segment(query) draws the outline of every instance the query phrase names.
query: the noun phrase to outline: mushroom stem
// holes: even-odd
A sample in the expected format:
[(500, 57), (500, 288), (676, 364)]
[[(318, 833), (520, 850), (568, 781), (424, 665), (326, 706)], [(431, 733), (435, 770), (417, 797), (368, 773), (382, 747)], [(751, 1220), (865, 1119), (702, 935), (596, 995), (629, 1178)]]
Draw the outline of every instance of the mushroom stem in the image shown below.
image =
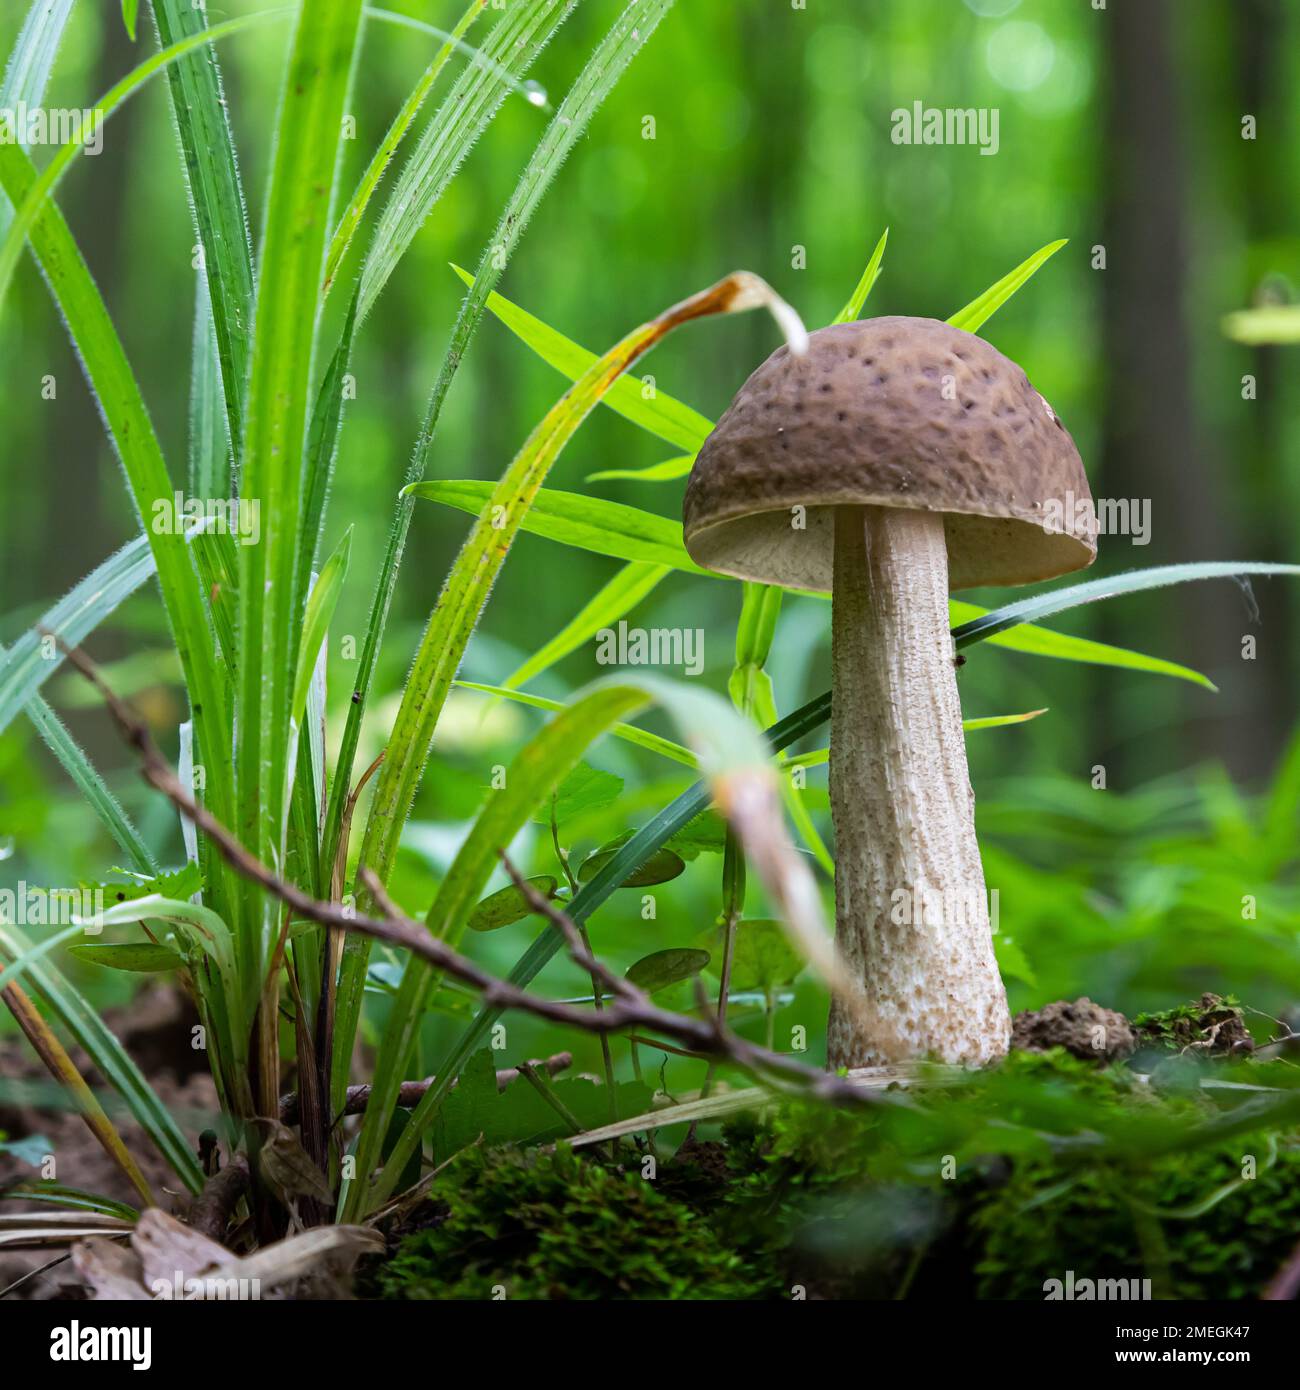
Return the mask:
[(869, 1033), (850, 1011), (833, 1003), (828, 1030), (828, 1061), (835, 1068), (886, 1064), (928, 1055), (949, 1063), (985, 1064), (1007, 1053), (1011, 1019), (993, 951), (985, 885), (974, 827), (974, 799), (969, 779), (948, 614), (948, 563), (943, 516), (925, 511), (842, 506), (835, 511), (830, 796), (836, 839), (837, 942), (849, 972), (861, 981), (877, 1021)]

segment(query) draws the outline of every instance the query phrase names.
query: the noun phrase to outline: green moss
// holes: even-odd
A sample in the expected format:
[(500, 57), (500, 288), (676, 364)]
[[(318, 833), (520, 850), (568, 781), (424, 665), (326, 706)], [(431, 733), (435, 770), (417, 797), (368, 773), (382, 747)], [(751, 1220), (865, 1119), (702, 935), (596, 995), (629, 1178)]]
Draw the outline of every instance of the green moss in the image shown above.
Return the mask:
[(383, 1297), (414, 1299), (747, 1299), (763, 1295), (769, 1282), (747, 1272), (740, 1256), (722, 1245), (707, 1223), (686, 1205), (660, 1193), (654, 1181), (563, 1150), (554, 1151), (470, 1150), (447, 1171), (434, 1226), (404, 1239), (396, 1256), (379, 1270), (376, 1289)]

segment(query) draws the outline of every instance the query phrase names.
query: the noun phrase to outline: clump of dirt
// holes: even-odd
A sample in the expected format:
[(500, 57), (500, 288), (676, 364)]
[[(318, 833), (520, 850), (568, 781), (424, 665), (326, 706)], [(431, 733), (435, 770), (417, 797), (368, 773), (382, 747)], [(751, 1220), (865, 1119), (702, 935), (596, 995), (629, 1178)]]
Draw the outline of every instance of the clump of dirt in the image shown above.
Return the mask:
[(1135, 1025), (1140, 1041), (1182, 1052), (1216, 1057), (1239, 1056), (1253, 1051), (1255, 1043), (1244, 1021), (1243, 1009), (1232, 999), (1205, 992), (1198, 1000), (1162, 1012), (1137, 1015)]
[(1056, 1001), (1038, 1010), (1021, 1012), (1013, 1020), (1011, 1046), (1022, 1051), (1044, 1052), (1058, 1045), (1078, 1058), (1109, 1063), (1126, 1059), (1137, 1049), (1138, 1035), (1124, 1015), (1095, 1003), (1085, 996), (1073, 1001)]

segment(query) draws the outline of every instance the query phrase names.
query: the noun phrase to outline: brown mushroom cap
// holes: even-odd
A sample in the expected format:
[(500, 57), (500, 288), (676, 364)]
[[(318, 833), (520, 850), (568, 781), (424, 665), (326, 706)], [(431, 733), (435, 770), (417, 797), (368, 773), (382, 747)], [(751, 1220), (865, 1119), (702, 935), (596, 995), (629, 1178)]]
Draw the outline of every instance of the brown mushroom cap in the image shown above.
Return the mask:
[[(826, 592), (832, 588), (833, 508), (847, 504), (927, 510), (944, 514), (951, 589), (1025, 583), (1051, 578), (1089, 565), (1097, 554), (1090, 506), (1089, 486), (1074, 441), (1020, 367), (977, 336), (935, 320), (894, 316), (830, 326), (812, 334), (807, 354), (796, 356), (782, 345), (751, 375), (701, 449), (690, 477), (684, 500), (684, 539), (693, 560), (705, 568), (746, 579)], [(792, 523), (795, 506), (806, 508), (803, 530)]]

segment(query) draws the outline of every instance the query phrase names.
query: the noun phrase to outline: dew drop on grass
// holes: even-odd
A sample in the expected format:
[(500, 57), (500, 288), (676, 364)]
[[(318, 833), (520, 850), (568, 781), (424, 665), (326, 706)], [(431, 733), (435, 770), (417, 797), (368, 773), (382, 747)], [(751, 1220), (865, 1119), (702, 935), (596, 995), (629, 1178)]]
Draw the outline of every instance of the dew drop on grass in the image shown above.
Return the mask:
[(0, 836), (0, 861), (8, 860), (14, 854), (15, 842), (13, 836)]
[(544, 107), (548, 100), (546, 91), (542, 85), (533, 79), (528, 79), (523, 84), (523, 92), (529, 103), (537, 107)]

